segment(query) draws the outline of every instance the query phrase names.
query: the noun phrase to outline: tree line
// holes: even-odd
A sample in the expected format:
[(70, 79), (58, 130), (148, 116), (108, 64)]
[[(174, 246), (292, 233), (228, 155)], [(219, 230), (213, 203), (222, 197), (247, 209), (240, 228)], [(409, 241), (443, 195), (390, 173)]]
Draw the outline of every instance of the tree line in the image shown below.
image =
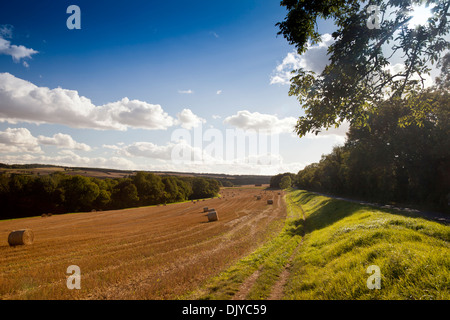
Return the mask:
[[(331, 153), (323, 156), (319, 162), (308, 165), (298, 173), (295, 182), (299, 188), (339, 195), (356, 197), (373, 201), (418, 204), (428, 208), (449, 212), (450, 192), (450, 116), (449, 91), (442, 88), (434, 88), (403, 99), (391, 99), (380, 104), (377, 112), (369, 114), (366, 126), (350, 126), (345, 145), (334, 147)], [(420, 122), (416, 121), (421, 111)]]
[(58, 172), (49, 175), (37, 176), (21, 174), (13, 174), (5, 173), (0, 176), (0, 205), (2, 209), (0, 213), (0, 219), (16, 218), (40, 215), (44, 213), (58, 213), (79, 212), (95, 210), (102, 210), (121, 209), (131, 207), (163, 204), (217, 196), (221, 186), (217, 180), (209, 178), (199, 177), (162, 176), (144, 172), (138, 172), (134, 175), (126, 178), (102, 179), (77, 175), (73, 176)]

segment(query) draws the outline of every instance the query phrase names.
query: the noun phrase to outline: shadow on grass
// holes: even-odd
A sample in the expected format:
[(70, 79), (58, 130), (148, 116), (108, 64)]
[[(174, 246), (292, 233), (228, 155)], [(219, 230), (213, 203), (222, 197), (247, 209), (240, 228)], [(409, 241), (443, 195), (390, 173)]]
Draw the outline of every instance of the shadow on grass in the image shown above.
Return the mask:
[(325, 194), (316, 192), (311, 193), (331, 198), (332, 199), (340, 200), (348, 202), (360, 204), (362, 206), (367, 206), (367, 208), (375, 209), (385, 213), (407, 217), (416, 218), (422, 218), (431, 221), (437, 222), (446, 225), (450, 225), (450, 214), (443, 212), (429, 211), (423, 210), (419, 208), (409, 207), (393, 204), (386, 204), (368, 201), (360, 199), (356, 197), (346, 198), (342, 196), (338, 196)]
[(340, 200), (329, 198), (322, 200), (318, 200), (316, 194), (310, 193), (306, 193), (301, 195), (299, 199), (294, 202), (298, 205), (306, 204), (313, 205), (311, 202), (317, 199), (318, 203), (312, 207), (313, 212), (307, 215), (306, 220), (301, 219), (297, 220), (299, 225), (301, 225), (305, 233), (310, 233), (316, 230), (327, 227), (344, 218), (350, 216), (357, 211), (361, 209), (361, 205)]
[(301, 219), (295, 219), (297, 220), (292, 221), (286, 231), (287, 234), (292, 237), (293, 236), (299, 236), (304, 237), (305, 235), (305, 220)]
[[(375, 210), (383, 213), (387, 213), (393, 215), (411, 218), (422, 218), (436, 222), (436, 219), (430, 218), (421, 213), (410, 211), (406, 211), (389, 208), (385, 208), (374, 206), (370, 204), (359, 203), (342, 199), (336, 199), (327, 197), (321, 198), (316, 194), (307, 192), (302, 194), (295, 200), (295, 204), (299, 206), (303, 205), (308, 206), (309, 212), (305, 221), (299, 219), (297, 223), (301, 225), (301, 229), (306, 233), (310, 233), (316, 230), (325, 228), (361, 210)], [(296, 231), (290, 231), (296, 233)]]

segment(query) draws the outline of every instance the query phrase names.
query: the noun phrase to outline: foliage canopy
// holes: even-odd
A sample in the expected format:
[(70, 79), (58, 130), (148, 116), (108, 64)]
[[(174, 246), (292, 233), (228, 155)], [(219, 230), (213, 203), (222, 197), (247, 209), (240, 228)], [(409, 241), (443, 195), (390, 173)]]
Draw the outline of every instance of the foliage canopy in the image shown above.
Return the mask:
[[(288, 12), (284, 21), (277, 23), (280, 29), (279, 34), (283, 35), (289, 43), (294, 45), (300, 55), (306, 52), (310, 46), (321, 42), (321, 35), (318, 30), (318, 19), (333, 20), (338, 29), (331, 34), (335, 41), (328, 49), (329, 62), (320, 75), (303, 68), (293, 71), (289, 94), (297, 97), (305, 111), (305, 115), (299, 118), (295, 130), (300, 137), (309, 132), (318, 133), (333, 126), (337, 127), (345, 120), (356, 126), (367, 125), (369, 113), (376, 113), (381, 101), (419, 95), (419, 91), (424, 88), (426, 77), (430, 72), (432, 65), (440, 62), (444, 52), (450, 48), (450, 43), (446, 38), (450, 30), (450, 25), (448, 21), (450, 1), (440, 0), (419, 1), (415, 0), (373, 0), (365, 2), (354, 0), (321, 0), (317, 1), (295, 0), (282, 0), (281, 5), (286, 7)], [(431, 10), (432, 16), (426, 24), (412, 28), (408, 25), (414, 5), (424, 4), (433, 6)], [(373, 16), (369, 6), (378, 5), (381, 19), (379, 28), (369, 28), (367, 22)], [(422, 115), (425, 111), (414, 114), (414, 121), (420, 124), (424, 120)], [(392, 62), (394, 58), (400, 59), (402, 63), (399, 68), (393, 68)], [(409, 108), (426, 108), (426, 104), (413, 105)]]

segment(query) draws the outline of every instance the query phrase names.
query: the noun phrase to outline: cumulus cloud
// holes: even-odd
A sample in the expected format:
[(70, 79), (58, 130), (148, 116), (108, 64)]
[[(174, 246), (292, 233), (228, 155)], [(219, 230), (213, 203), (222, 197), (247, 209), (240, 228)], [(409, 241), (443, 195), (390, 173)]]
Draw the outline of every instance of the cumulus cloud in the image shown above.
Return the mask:
[(110, 117), (110, 121), (114, 124), (119, 124), (123, 126), (146, 129), (157, 130), (164, 130), (175, 124), (175, 120), (164, 111), (160, 105), (149, 104), (149, 103), (137, 100), (129, 100), (128, 98), (124, 98), (120, 101), (110, 103), (96, 108), (97, 114), (98, 119)]
[(162, 160), (166, 162), (180, 161), (189, 162), (193, 161), (196, 159), (204, 160), (211, 159), (211, 157), (200, 149), (191, 145), (184, 140), (180, 140), (175, 142), (170, 142), (165, 145), (157, 145), (151, 142), (135, 142), (129, 145), (116, 148), (116, 154), (121, 156), (132, 157), (130, 158), (139, 157), (157, 160)]
[(125, 131), (129, 127), (153, 130), (163, 130), (175, 124), (175, 120), (166, 113), (160, 105), (156, 105), (141, 101), (124, 98), (119, 101), (99, 106), (94, 105), (90, 99), (79, 95), (77, 91), (59, 88), (51, 89), (44, 87), (39, 87), (25, 80), (20, 79), (8, 73), (0, 73), (0, 122), (16, 123), (20, 121), (32, 123), (41, 123), (60, 124), (75, 128), (88, 128), (102, 130), (118, 130)]
[(18, 152), (43, 153), (39, 145), (49, 145), (64, 149), (69, 149), (86, 151), (90, 151), (91, 147), (86, 144), (77, 142), (68, 134), (57, 133), (51, 137), (42, 136), (34, 137), (27, 128), (8, 128), (4, 131), (0, 131), (0, 145), (2, 153), (14, 153)]
[(16, 46), (18, 45), (12, 45), (10, 40), (5, 40), (12, 38), (13, 26), (9, 25), (0, 25), (0, 54), (9, 55), (13, 58), (14, 62), (18, 62), (22, 59), (27, 58), (31, 58), (32, 54), (33, 55), (39, 52), (31, 48), (27, 48), (22, 45)]
[(55, 146), (59, 148), (72, 149), (86, 151), (90, 151), (91, 147), (88, 145), (83, 143), (79, 143), (74, 140), (71, 136), (67, 134), (58, 133), (54, 135), (52, 136), (54, 137), (47, 137), (40, 135), (37, 140), (40, 144), (45, 145), (50, 145)]
[[(259, 152), (253, 153), (245, 152), (241, 154), (233, 152), (230, 158), (230, 154), (212, 154), (208, 148), (209, 144), (207, 142), (202, 146), (196, 146), (184, 140), (167, 142), (165, 145), (158, 145), (151, 142), (137, 142), (127, 145), (104, 145), (105, 148), (112, 149), (119, 158), (124, 157), (131, 159), (145, 158), (145, 166), (141, 169), (148, 170), (198, 172), (238, 174), (265, 174), (270, 175), (288, 171), (293, 172), (297, 172), (306, 165), (302, 163), (285, 163), (282, 156), (276, 152)], [(149, 161), (156, 161), (155, 165)]]
[(206, 120), (197, 116), (189, 109), (184, 109), (179, 113), (177, 115), (178, 121), (182, 127), (189, 130), (201, 124), (206, 122)]
[(309, 46), (307, 51), (304, 54), (300, 55), (295, 51), (289, 52), (283, 60), (275, 69), (271, 79), (270, 84), (290, 84), (290, 80), (293, 76), (291, 72), (292, 71), (300, 68), (320, 74), (327, 64), (329, 60), (327, 54), (328, 47), (335, 41), (330, 34), (324, 34), (322, 37), (322, 42), (318, 44)]
[(297, 119), (293, 117), (288, 117), (280, 119), (277, 116), (268, 114), (262, 114), (258, 112), (251, 112), (247, 110), (237, 111), (237, 114), (227, 117), (224, 121), (225, 124), (231, 125), (240, 129), (247, 130), (252, 129), (257, 131), (261, 130), (265, 130), (269, 131), (273, 133), (292, 133), (295, 125), (297, 121)]
[(218, 95), (222, 94), (222, 90), (217, 90), (216, 93)]
[(4, 153), (29, 152), (34, 153), (43, 153), (38, 143), (38, 139), (34, 137), (28, 129), (24, 128), (8, 128), (4, 131), (0, 132), (0, 148), (3, 154)]

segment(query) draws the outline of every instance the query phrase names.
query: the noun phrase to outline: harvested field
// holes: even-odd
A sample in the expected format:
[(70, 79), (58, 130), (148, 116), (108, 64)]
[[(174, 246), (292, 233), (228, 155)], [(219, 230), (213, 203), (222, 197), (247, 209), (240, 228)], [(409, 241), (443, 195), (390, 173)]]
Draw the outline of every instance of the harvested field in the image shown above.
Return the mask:
[[(281, 195), (272, 190), (262, 193), (262, 201), (255, 201), (255, 195), (260, 194), (261, 189), (247, 187), (243, 188), (229, 188), (221, 190), (221, 195), (227, 197), (227, 202), (220, 199), (206, 199), (204, 204), (220, 212), (220, 220), (210, 224), (202, 206), (188, 202), (168, 205), (109, 211), (58, 215), (53, 215), (51, 219), (36, 217), (23, 219), (0, 221), (0, 299), (173, 299), (197, 288), (205, 281), (219, 273), (275, 235), (282, 229), (286, 215), (286, 207)], [(9, 231), (26, 228), (32, 229), (35, 236), (33, 245), (10, 247), (7, 242)], [(66, 270), (69, 265), (78, 265), (81, 271), (81, 290), (68, 290), (66, 284), (67, 277)], [(267, 206), (266, 201), (274, 198), (274, 206)]]

